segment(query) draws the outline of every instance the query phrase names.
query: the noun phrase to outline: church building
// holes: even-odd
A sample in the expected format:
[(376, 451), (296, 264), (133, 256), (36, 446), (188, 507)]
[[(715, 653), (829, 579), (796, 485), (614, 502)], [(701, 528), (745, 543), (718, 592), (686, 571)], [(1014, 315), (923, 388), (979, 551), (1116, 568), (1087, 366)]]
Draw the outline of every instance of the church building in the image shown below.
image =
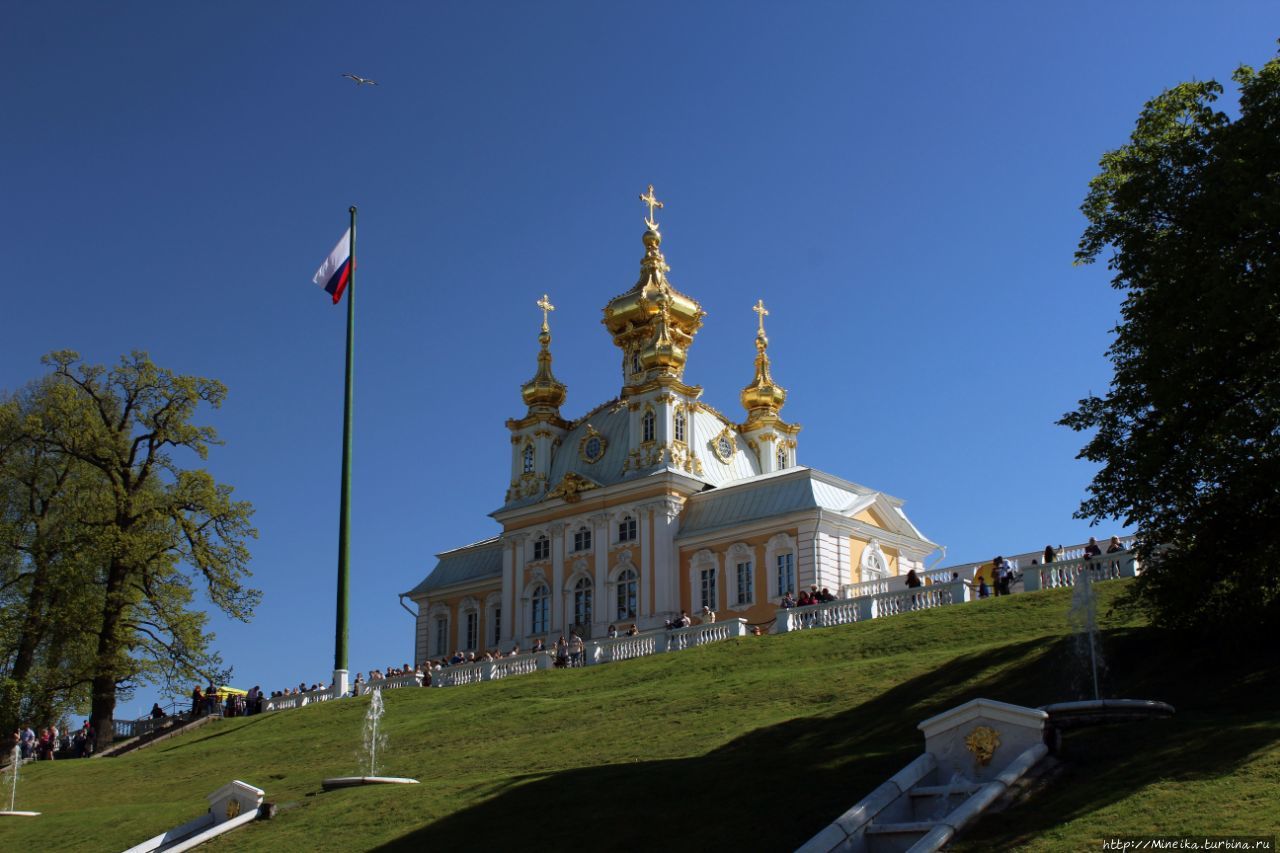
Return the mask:
[(621, 371), (620, 395), (569, 421), (560, 413), (568, 389), (553, 375), (547, 296), (537, 302), (543, 313), (536, 373), (522, 388), (524, 415), (509, 420), (512, 467), (503, 505), (490, 514), (501, 526), (500, 536), (440, 553), (432, 571), (405, 596), (417, 604), (415, 660), (437, 659), (461, 650), (528, 648), (536, 638), (550, 643), (573, 630), (585, 639), (604, 637), (609, 627), (652, 629), (686, 611), (696, 618), (705, 604), (723, 617), (742, 617), (755, 624), (771, 621), (784, 595), (817, 586), (841, 598), (852, 584), (922, 570), (924, 557), (937, 548), (907, 519), (899, 499), (798, 463), (799, 426), (781, 419), (786, 393), (772, 378), (762, 301), (757, 301), (754, 377), (739, 393), (744, 414), (738, 422), (701, 401), (703, 388), (685, 383), (686, 360), (705, 313), (698, 302), (669, 282), (654, 210), (662, 207), (650, 188), (640, 199), (649, 206), (638, 281), (603, 307), (603, 323), (617, 348)]

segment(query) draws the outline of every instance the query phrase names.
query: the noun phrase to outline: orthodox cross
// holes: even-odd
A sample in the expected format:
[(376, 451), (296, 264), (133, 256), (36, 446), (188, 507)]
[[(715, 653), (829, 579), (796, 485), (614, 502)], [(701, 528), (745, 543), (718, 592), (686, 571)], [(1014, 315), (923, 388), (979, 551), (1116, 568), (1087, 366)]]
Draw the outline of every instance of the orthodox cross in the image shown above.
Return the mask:
[(655, 231), (658, 229), (658, 224), (653, 218), (655, 208), (660, 209), (664, 207), (663, 203), (654, 196), (654, 186), (649, 184), (647, 193), (639, 195), (640, 200), (648, 205), (649, 209), (649, 213), (645, 220), (645, 222), (649, 229)]
[(762, 298), (760, 299), (752, 309), (755, 312), (759, 315), (759, 332), (762, 336), (764, 333), (764, 317), (770, 313), (764, 306)]
[(555, 310), (555, 306), (550, 303), (547, 295), (545, 293), (541, 299), (537, 301), (536, 305), (543, 310), (543, 322), (542, 327), (544, 331), (549, 330), (548, 321), (548, 316), (549, 312)]

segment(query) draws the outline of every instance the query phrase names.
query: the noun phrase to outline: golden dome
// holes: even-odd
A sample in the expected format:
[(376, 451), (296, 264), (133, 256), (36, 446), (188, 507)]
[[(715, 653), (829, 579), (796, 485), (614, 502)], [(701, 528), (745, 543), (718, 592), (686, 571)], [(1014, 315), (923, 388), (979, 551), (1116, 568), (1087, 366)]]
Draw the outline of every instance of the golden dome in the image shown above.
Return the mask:
[(662, 206), (653, 196), (651, 185), (648, 194), (640, 199), (650, 204), (650, 217), (645, 220), (647, 229), (641, 238), (645, 248), (638, 280), (631, 289), (611, 300), (604, 308), (602, 321), (623, 353), (623, 374), (627, 384), (638, 384), (642, 378), (653, 378), (653, 374), (681, 377), (688, 349), (706, 314), (697, 301), (675, 289), (665, 277), (670, 268), (661, 252), (662, 237), (652, 216), (653, 208)]
[(767, 354), (768, 340), (765, 334), (763, 317), (768, 313), (761, 299), (753, 309), (759, 316), (759, 327), (755, 341), (757, 352), (755, 363), (755, 375), (753, 381), (742, 390), (740, 398), (743, 406), (748, 412), (748, 423), (753, 422), (767, 416), (775, 417), (786, 401), (786, 390), (775, 383), (771, 376), (769, 360)]
[(567, 387), (556, 379), (551, 370), (552, 357), (549, 350), (551, 339), (547, 314), (554, 309), (545, 294), (537, 304), (543, 311), (543, 322), (539, 336), (540, 350), (538, 357), (538, 367), (534, 377), (522, 386), (522, 396), (532, 415), (538, 410), (545, 413), (558, 415), (558, 408), (565, 400), (567, 393)]

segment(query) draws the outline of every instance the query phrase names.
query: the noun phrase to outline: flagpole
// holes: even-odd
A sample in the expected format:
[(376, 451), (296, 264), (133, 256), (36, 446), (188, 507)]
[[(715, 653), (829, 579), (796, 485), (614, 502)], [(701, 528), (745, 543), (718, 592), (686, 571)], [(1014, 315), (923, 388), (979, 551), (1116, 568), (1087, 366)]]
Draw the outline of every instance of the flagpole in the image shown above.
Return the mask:
[(354, 322), (354, 297), (356, 270), (356, 207), (351, 205), (349, 239), (350, 270), (347, 286), (347, 320), (344, 411), (337, 592), (335, 640), (334, 689), (336, 695), (344, 695), (348, 689), (348, 616), (350, 529), (350, 489), (353, 434)]

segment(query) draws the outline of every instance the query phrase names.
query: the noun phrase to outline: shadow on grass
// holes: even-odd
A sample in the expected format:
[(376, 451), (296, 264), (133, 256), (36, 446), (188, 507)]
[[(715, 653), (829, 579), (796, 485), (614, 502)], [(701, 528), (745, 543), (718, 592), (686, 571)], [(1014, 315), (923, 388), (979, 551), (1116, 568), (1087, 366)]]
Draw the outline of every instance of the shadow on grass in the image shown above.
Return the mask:
[[(485, 848), (650, 850), (693, 843), (701, 849), (793, 850), (918, 754), (924, 745), (917, 722), (977, 696), (1033, 706), (1072, 697), (1061, 688), (1069, 679), (1065, 665), (1074, 655), (1070, 638), (1010, 644), (952, 659), (932, 671), (892, 687), (871, 701), (833, 714), (797, 718), (750, 732), (706, 754), (688, 758), (591, 767), (510, 777), (484, 802), (440, 819), (378, 849), (384, 851)], [(1209, 711), (1220, 701), (1230, 707), (1258, 673), (1208, 667), (1199, 683), (1186, 679), (1186, 663), (1157, 631), (1146, 630), (1116, 633), (1104, 638), (1114, 660), (1109, 672), (1109, 695), (1164, 699)], [(1227, 774), (1277, 737), (1276, 733), (1198, 743), (1192, 755), (1180, 743), (1185, 726), (1176, 718), (1160, 722), (1151, 737), (1163, 745), (1140, 767), (1131, 767), (1125, 784), (1140, 785), (1146, 775), (1179, 772), (1203, 777)], [(1042, 828), (1113, 801), (1115, 790), (1089, 785), (1044, 817)], [(625, 715), (620, 715), (615, 737), (627, 738)], [(1119, 730), (1115, 751), (1126, 752), (1124, 730)]]

